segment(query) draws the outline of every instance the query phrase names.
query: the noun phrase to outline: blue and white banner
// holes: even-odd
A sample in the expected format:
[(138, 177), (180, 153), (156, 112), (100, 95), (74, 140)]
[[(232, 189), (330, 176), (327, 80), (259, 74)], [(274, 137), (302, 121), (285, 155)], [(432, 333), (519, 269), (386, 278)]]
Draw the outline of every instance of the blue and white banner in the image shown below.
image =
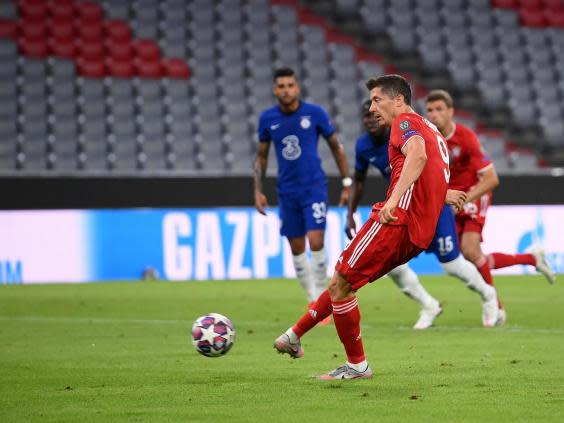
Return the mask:
[[(295, 276), (288, 242), (279, 236), (279, 222), (276, 209), (271, 209), (267, 216), (260, 215), (252, 208), (215, 208), (207, 209), (64, 210), (60, 211), (0, 211), (0, 283), (52, 283), (96, 281), (101, 280), (140, 279), (147, 268), (167, 280), (245, 279)], [(493, 206), (488, 212), (483, 248), (486, 253), (495, 251), (507, 253), (526, 252), (537, 246), (544, 246), (549, 261), (558, 272), (564, 272), (564, 206)], [(346, 209), (333, 207), (327, 214), (326, 249), (330, 264), (328, 272), (332, 274), (332, 268), (346, 242), (344, 231)], [(413, 269), (422, 274), (442, 273), (434, 255), (422, 254), (410, 262)], [(522, 265), (497, 271), (501, 273), (529, 273), (535, 270)], [(371, 208), (364, 207), (359, 210), (358, 221), (365, 221)]]

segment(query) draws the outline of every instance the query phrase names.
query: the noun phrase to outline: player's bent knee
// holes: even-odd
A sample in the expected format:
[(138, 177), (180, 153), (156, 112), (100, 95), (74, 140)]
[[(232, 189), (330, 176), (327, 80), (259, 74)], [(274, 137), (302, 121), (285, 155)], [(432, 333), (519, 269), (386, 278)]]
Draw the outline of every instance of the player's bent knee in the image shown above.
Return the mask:
[(350, 284), (346, 280), (343, 276), (336, 272), (335, 272), (329, 283), (328, 287), (328, 291), (333, 302), (334, 301), (340, 301), (352, 295), (352, 289)]

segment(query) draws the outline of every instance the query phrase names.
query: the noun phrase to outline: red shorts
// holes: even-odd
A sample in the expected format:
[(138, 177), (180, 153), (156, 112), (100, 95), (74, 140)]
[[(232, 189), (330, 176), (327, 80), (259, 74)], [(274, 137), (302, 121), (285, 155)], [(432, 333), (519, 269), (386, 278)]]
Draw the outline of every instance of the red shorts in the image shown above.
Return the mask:
[(485, 223), (485, 219), (480, 220), (474, 219), (470, 216), (466, 215), (456, 216), (456, 224), (458, 239), (460, 240), (463, 233), (468, 232), (476, 232), (481, 235)]
[(476, 232), (482, 234), (483, 228), (485, 224), (487, 210), (491, 202), (492, 193), (486, 193), (471, 203), (465, 204), (464, 208), (456, 217), (456, 222), (458, 238), (461, 239), (462, 234), (465, 232)]
[(383, 276), (396, 267), (408, 261), (424, 250), (410, 242), (407, 225), (383, 225), (369, 218), (342, 253), (337, 262), (335, 270), (347, 280), (354, 291), (371, 282)]

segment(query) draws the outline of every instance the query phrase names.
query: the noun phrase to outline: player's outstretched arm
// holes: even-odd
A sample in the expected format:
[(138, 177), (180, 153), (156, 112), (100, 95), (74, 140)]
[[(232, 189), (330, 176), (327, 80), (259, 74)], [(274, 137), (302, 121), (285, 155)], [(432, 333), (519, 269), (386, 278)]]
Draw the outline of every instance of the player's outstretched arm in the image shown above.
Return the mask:
[(345, 183), (343, 186), (339, 203), (340, 206), (348, 203), (350, 188), (350, 181), (348, 165), (347, 159), (344, 150), (343, 145), (339, 141), (335, 133), (327, 138), (327, 142), (335, 159), (338, 168), (342, 178), (344, 182), (349, 181), (348, 187)]
[(357, 209), (360, 201), (363, 195), (364, 188), (364, 184), (366, 177), (366, 172), (362, 172), (355, 170), (353, 181), (353, 184), (351, 188), (351, 193), (349, 197), (347, 216), (345, 231), (346, 234), (349, 239), (352, 239), (356, 233), (356, 223), (353, 216)]
[(268, 159), (268, 155), (270, 146), (270, 142), (260, 142), (258, 146), (254, 167), (254, 187), (255, 207), (260, 214), (267, 215), (265, 210), (268, 205), (267, 199), (263, 192), (263, 185), (265, 177)]
[(426, 164), (427, 158), (424, 139), (418, 135), (413, 135), (404, 145), (402, 151), (405, 156), (405, 160), (403, 166), (400, 176), (389, 199), (380, 211), (379, 215), (381, 223), (388, 223), (398, 219), (394, 214), (395, 209), (400, 199), (407, 190), (420, 176)]

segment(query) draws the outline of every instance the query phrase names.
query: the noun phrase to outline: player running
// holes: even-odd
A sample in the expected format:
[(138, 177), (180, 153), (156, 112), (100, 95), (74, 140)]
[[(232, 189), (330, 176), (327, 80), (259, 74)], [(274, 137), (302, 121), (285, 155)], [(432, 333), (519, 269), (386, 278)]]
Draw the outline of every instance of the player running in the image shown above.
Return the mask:
[[(327, 112), (320, 106), (299, 100), (300, 88), (294, 72), (291, 68), (280, 68), (274, 72), (273, 92), (279, 104), (262, 112), (258, 124), (258, 148), (254, 167), (255, 171), (254, 184), (255, 206), (259, 213), (266, 215), (267, 199), (263, 192), (263, 182), (266, 170), (270, 145), (274, 143), (278, 165), (277, 187), (281, 225), (280, 233), (288, 239), (293, 257), (293, 262), (296, 273), (310, 303), (315, 301), (326, 287), (327, 261), (324, 246), (324, 233), (326, 225), (327, 201), (327, 178), (321, 166), (321, 162), (317, 149), (320, 134), (325, 138), (332, 152), (341, 175), (343, 188), (341, 194), (340, 205), (347, 203), (352, 180), (349, 176), (347, 160), (343, 147), (338, 140), (335, 128)], [(306, 253), (306, 236), (311, 250), (311, 268)]]
[(405, 79), (398, 75), (386, 75), (368, 80), (367, 87), (370, 91), (371, 108), (381, 126), (391, 127), (389, 152), (392, 171), (386, 201), (374, 204), (370, 217), (340, 256), (327, 290), (323, 292), (311, 309), (291, 328), (275, 340), (275, 348), (281, 353), (286, 353), (296, 358), (303, 356), (300, 338), (320, 321), (332, 313), (337, 332), (346, 352), (347, 358), (346, 364), (320, 377), (324, 380), (372, 378), (372, 372), (365, 357), (360, 329), (360, 313), (355, 294), (358, 289), (383, 276), (396, 267), (406, 262), (428, 247), (432, 240), (437, 222), (445, 201), (458, 207), (462, 207), (466, 197), (462, 191), (447, 190), (449, 176), (448, 153), (444, 139), (432, 124), (414, 112), (411, 106), (411, 88)]
[[(497, 316), (497, 304), (495, 288), (487, 285), (475, 267), (460, 254), (453, 211), (451, 206), (445, 204), (440, 215), (434, 237), (426, 253), (432, 253), (436, 256), (445, 272), (462, 280), (468, 288), (478, 293), (481, 297), (483, 310), (482, 315), (482, 322), (485, 327), (491, 327), (495, 325)], [(384, 178), (389, 182), (391, 172), (388, 153), (390, 130), (379, 125), (374, 115), (370, 110), (371, 100), (366, 100), (362, 106), (362, 119), (366, 132), (356, 140), (356, 152), (354, 181), (349, 200), (346, 230), (347, 236), (352, 239), (356, 230), (356, 223), (353, 216), (363, 195), (364, 183), (368, 169), (370, 165), (378, 169)], [(421, 306), (420, 318), (413, 327), (416, 329), (425, 329), (431, 326), (434, 320), (442, 311), (438, 301), (429, 294), (420, 283), (416, 274), (406, 263), (391, 271), (389, 275), (400, 289), (409, 297), (418, 302)]]
[[(486, 213), (491, 201), (493, 189), (500, 183), (492, 160), (484, 153), (476, 135), (471, 129), (453, 121), (454, 110), (452, 98), (449, 93), (443, 90), (432, 90), (425, 99), (427, 118), (434, 123), (445, 138), (449, 150), (451, 175), (449, 188), (464, 191), (468, 196), (463, 210), (456, 215), (456, 225), (461, 248), (463, 255), (475, 265), (486, 282), (493, 287), (493, 279), (490, 268), (498, 268), (520, 264), (526, 264), (535, 266), (536, 270), (543, 274), (550, 283), (555, 282), (555, 275), (547, 262), (543, 251), (539, 249), (530, 254), (507, 255), (500, 253), (493, 253), (488, 257), (482, 252), (481, 245), (483, 228), (485, 224)], [(498, 324), (503, 324), (506, 320), (506, 313), (499, 301)]]

